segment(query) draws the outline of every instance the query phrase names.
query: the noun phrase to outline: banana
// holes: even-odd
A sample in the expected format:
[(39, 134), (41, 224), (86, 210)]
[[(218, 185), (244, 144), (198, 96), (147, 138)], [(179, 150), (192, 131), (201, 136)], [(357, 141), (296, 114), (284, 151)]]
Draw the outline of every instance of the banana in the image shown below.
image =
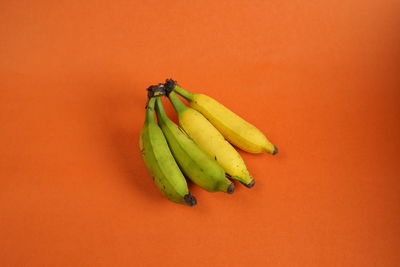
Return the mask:
[(156, 185), (163, 194), (170, 200), (174, 202), (191, 206), (195, 205), (197, 202), (195, 197), (188, 191), (188, 187), (185, 178), (179, 168), (170, 150), (162, 131), (155, 121), (154, 114), (154, 107), (157, 95), (156, 97), (154, 94), (155, 89), (154, 86), (148, 88), (149, 94), (149, 99), (146, 108), (146, 115), (144, 124), (141, 130), (139, 143), (141, 154), (146, 166), (151, 174)]
[(230, 143), (243, 150), (250, 153), (259, 153), (266, 152), (274, 155), (278, 152), (278, 148), (272, 144), (260, 130), (253, 125), (246, 121), (214, 99), (206, 95), (192, 93), (184, 89), (171, 79), (167, 79), (165, 85), (166, 91), (174, 90), (190, 102), (190, 106), (204, 115), (222, 134)]
[(221, 166), (213, 159), (209, 157), (206, 153), (199, 148), (182, 129), (168, 118), (163, 106), (161, 98), (157, 98), (155, 107), (159, 126), (160, 126), (165, 136), (172, 153), (180, 168), (185, 175), (187, 177), (195, 183), (206, 190), (212, 192), (221, 191), (229, 193), (233, 193), (234, 189), (234, 184), (225, 177), (225, 172)]
[(218, 130), (199, 112), (185, 105), (179, 98), (173, 90), (169, 92), (169, 98), (178, 114), (180, 125), (184, 130), (203, 151), (207, 153), (210, 157), (215, 159), (230, 177), (239, 181), (250, 188), (254, 185), (254, 180), (248, 171), (243, 160), (237, 151), (224, 138)]

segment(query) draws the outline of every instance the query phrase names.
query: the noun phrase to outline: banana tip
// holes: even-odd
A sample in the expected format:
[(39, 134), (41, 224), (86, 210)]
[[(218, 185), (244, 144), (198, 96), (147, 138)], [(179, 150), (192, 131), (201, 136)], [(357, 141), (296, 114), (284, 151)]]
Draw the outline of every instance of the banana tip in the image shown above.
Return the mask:
[(227, 189), (227, 193), (230, 194), (232, 194), (234, 191), (235, 186), (234, 185), (232, 182), (228, 187)]
[(187, 193), (184, 197), (184, 200), (187, 205), (189, 206), (193, 206), (197, 204), (197, 200), (196, 199), (190, 192), (188, 195)]
[(272, 155), (276, 155), (278, 153), (278, 149), (277, 146), (274, 146), (274, 152), (273, 150)]
[(250, 183), (246, 184), (243, 184), (248, 188), (252, 188), (255, 184), (255, 180), (253, 179)]

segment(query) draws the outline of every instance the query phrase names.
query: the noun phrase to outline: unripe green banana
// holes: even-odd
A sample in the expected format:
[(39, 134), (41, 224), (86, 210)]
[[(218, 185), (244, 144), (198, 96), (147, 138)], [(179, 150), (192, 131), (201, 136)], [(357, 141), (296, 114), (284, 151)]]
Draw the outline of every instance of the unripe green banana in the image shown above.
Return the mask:
[[(146, 115), (145, 122), (141, 131), (139, 143), (142, 157), (148, 169), (151, 174), (156, 185), (163, 194), (170, 200), (177, 203), (185, 204), (192, 206), (196, 204), (196, 198), (188, 191), (188, 187), (185, 178), (179, 168), (170, 150), (162, 131), (155, 121), (154, 114), (154, 106), (156, 98), (154, 94), (150, 94), (150, 98), (146, 107)], [(151, 93), (151, 86), (148, 90)]]
[(233, 193), (234, 189), (234, 185), (230, 180), (225, 177), (225, 172), (221, 166), (198, 147), (182, 129), (168, 118), (163, 106), (161, 98), (156, 98), (156, 112), (159, 124), (165, 136), (172, 153), (180, 168), (185, 175), (196, 184), (208, 191), (213, 192), (220, 191), (229, 193)]

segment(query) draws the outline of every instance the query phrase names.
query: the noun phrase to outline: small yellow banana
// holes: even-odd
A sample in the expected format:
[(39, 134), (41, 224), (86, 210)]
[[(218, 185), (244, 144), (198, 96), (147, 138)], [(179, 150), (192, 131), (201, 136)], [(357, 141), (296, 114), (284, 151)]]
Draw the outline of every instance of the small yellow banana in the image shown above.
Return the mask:
[(275, 155), (278, 151), (277, 147), (272, 144), (260, 130), (253, 125), (246, 121), (214, 99), (206, 95), (192, 93), (179, 86), (175, 81), (168, 79), (165, 84), (166, 92), (173, 90), (182, 96), (190, 102), (190, 106), (204, 115), (222, 134), (230, 143), (243, 150), (250, 153), (259, 153), (266, 152)]
[(196, 204), (196, 198), (188, 191), (188, 187), (185, 178), (179, 168), (169, 148), (166, 140), (161, 129), (155, 122), (154, 113), (155, 97), (153, 96), (152, 87), (149, 87), (149, 99), (146, 108), (146, 113), (145, 122), (141, 131), (139, 143), (141, 154), (146, 166), (151, 174), (156, 185), (163, 194), (170, 200), (175, 202), (192, 206)]
[(194, 141), (199, 147), (211, 157), (215, 159), (230, 177), (239, 181), (243, 184), (250, 188), (254, 185), (254, 180), (248, 171), (243, 160), (237, 151), (232, 146), (229, 142), (227, 142), (221, 134), (202, 114), (195, 110), (186, 106), (179, 98), (174, 91), (169, 92), (169, 98), (178, 114), (180, 125), (184, 130)]

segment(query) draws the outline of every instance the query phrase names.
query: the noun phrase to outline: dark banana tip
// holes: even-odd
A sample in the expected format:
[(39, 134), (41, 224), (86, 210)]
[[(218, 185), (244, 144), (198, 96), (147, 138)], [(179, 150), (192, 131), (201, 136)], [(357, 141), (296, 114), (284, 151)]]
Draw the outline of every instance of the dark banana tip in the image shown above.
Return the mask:
[(226, 193), (231, 194), (234, 192), (235, 187), (233, 183), (232, 183), (228, 186), (227, 191), (228, 192)]
[(193, 206), (197, 204), (197, 200), (196, 199), (190, 192), (188, 195), (187, 193), (184, 197), (184, 200), (187, 205), (189, 206)]
[(277, 146), (274, 145), (274, 152), (273, 150), (272, 155), (276, 155), (278, 153), (278, 149)]
[(172, 92), (177, 84), (177, 81), (174, 80), (170, 78), (165, 80), (167, 81), (164, 84), (164, 90), (167, 96)]
[(148, 99), (152, 98), (153, 97), (165, 95), (164, 85), (163, 84), (160, 84), (156, 85), (152, 85), (147, 88), (148, 95)]
[(252, 188), (255, 184), (255, 180), (253, 179), (250, 183), (246, 184), (242, 183), (248, 188)]

